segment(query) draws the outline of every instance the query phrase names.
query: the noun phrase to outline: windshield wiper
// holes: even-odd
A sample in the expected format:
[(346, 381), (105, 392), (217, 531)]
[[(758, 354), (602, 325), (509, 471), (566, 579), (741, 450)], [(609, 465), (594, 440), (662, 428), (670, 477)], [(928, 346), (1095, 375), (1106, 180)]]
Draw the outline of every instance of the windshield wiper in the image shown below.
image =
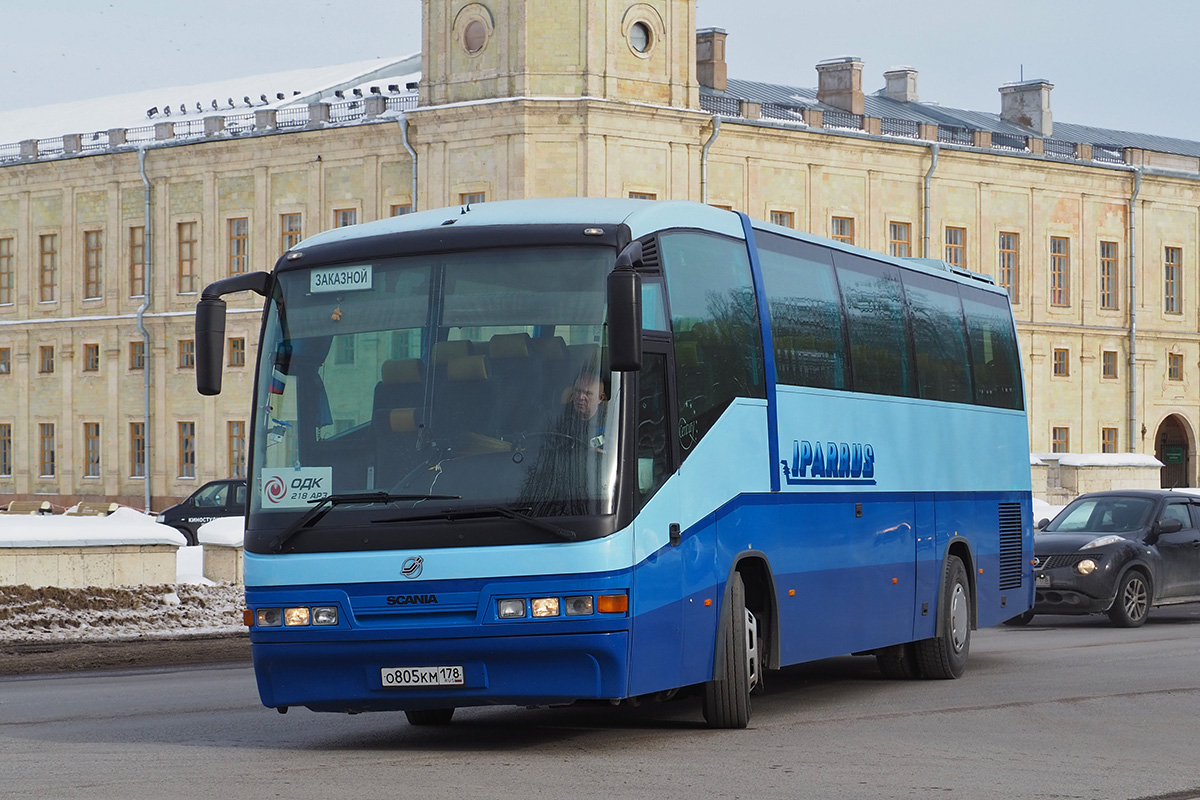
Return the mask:
[(279, 553), (287, 542), (303, 529), (314, 525), (335, 506), (353, 504), (381, 504), (402, 501), (425, 500), (462, 499), (457, 495), (409, 494), (391, 494), (384, 492), (367, 492), (365, 493), (332, 494), (313, 501), (315, 505), (276, 536), (270, 545), (273, 552)]
[(440, 512), (418, 516), (373, 520), (376, 523), (386, 523), (409, 522), (437, 519), (450, 521), (491, 516), (498, 516), (522, 522), (552, 534), (565, 541), (574, 541), (578, 538), (575, 532), (538, 518), (534, 517), (527, 513), (503, 506), (482, 506), (460, 509), (445, 509)]

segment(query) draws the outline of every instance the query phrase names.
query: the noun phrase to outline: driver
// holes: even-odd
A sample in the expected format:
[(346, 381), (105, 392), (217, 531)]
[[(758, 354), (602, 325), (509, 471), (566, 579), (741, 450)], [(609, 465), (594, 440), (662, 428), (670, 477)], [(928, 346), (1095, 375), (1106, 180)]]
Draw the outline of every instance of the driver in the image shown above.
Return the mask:
[(590, 447), (601, 451), (604, 445), (604, 424), (606, 404), (608, 398), (601, 379), (596, 373), (584, 372), (579, 375), (571, 387), (569, 401), (569, 409), (570, 419), (566, 429), (579, 440), (587, 442)]

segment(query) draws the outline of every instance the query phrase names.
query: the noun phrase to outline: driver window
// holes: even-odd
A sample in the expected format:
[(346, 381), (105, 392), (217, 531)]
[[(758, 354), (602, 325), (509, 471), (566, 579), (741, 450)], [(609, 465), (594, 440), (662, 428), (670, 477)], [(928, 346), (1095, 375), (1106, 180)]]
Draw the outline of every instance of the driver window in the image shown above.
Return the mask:
[(1178, 520), (1185, 529), (1192, 527), (1186, 503), (1171, 503), (1165, 507), (1160, 519), (1160, 523), (1170, 520)]

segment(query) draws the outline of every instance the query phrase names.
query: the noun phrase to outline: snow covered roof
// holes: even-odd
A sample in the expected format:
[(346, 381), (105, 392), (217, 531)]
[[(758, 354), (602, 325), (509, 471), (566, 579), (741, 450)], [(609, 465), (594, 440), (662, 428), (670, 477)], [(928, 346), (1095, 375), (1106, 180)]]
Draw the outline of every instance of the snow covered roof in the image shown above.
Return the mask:
[(421, 57), (418, 53), (398, 58), (381, 59), (282, 72), (142, 91), (92, 99), (71, 101), (23, 109), (0, 110), (0, 143), (100, 132), (115, 128), (133, 128), (165, 121), (199, 120), (205, 117), (339, 101), (338, 92), (351, 100), (357, 88), (363, 96), (369, 96), (373, 85), (385, 96), (416, 96), (415, 83), (420, 79)]

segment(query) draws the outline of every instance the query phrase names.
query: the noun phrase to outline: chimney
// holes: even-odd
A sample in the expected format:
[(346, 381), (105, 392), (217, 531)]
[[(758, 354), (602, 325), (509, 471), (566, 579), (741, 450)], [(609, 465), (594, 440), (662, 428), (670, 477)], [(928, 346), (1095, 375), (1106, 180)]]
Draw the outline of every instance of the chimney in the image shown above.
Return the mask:
[(1036, 79), (1022, 82), (1002, 85), (999, 89), (1001, 96), (1001, 118), (1005, 121), (1033, 129), (1039, 136), (1048, 137), (1052, 135), (1053, 124), (1050, 103), (1050, 95), (1053, 85), (1044, 80)]
[(864, 95), (862, 89), (862, 77), (863, 62), (857, 57), (850, 56), (822, 61), (815, 66), (818, 72), (818, 101), (853, 114), (863, 114), (865, 109)]
[(917, 70), (908, 66), (898, 66), (884, 73), (886, 84), (884, 92), (884, 96), (889, 99), (905, 103), (918, 102), (917, 87)]
[(707, 28), (696, 31), (696, 39), (697, 79), (700, 84), (716, 91), (724, 92), (727, 87), (727, 70), (725, 51), (726, 31), (719, 28)]

